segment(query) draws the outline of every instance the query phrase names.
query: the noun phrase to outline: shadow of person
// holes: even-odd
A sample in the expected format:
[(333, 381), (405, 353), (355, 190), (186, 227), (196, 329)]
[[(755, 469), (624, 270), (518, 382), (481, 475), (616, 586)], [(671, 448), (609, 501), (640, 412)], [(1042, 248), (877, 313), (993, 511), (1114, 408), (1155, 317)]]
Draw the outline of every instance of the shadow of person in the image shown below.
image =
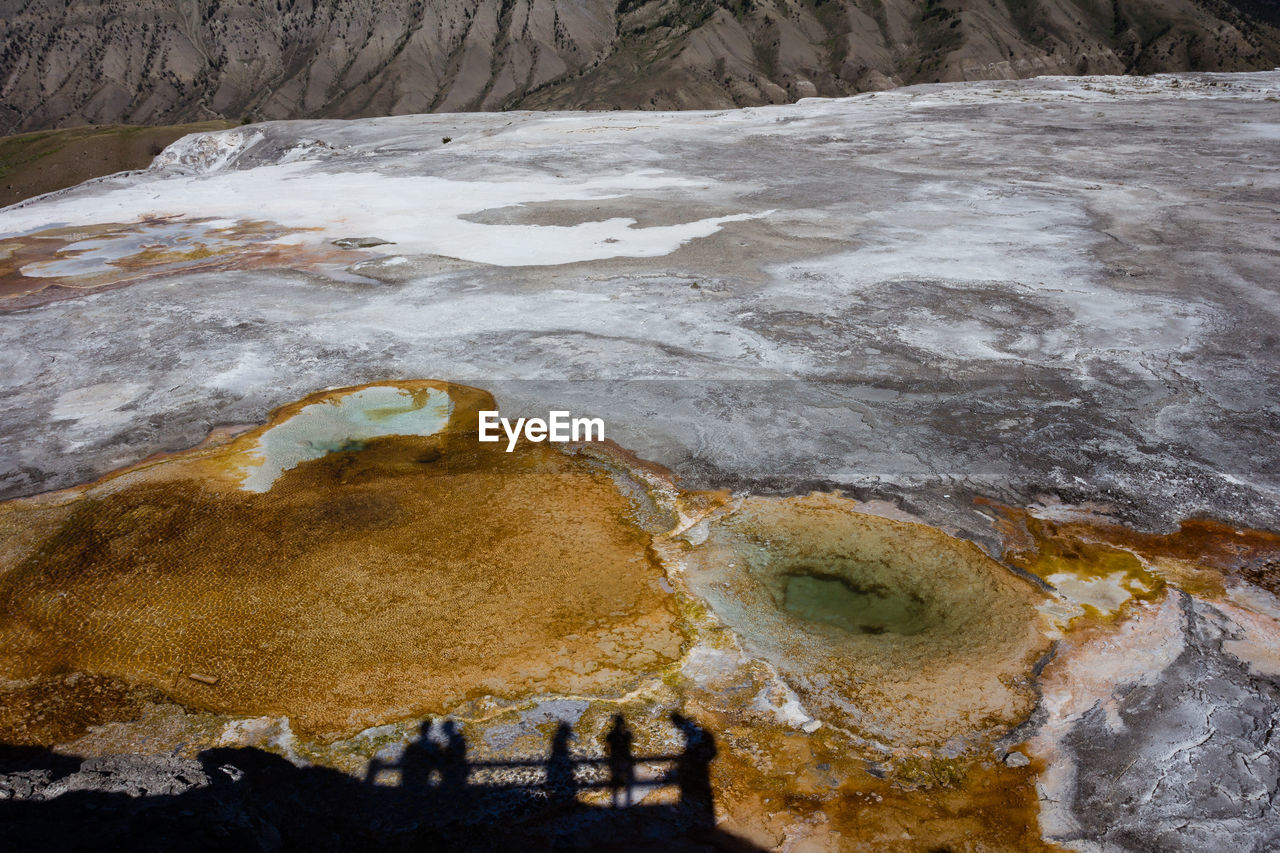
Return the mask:
[(454, 720), (446, 720), (443, 725), (442, 730), (445, 740), (443, 748), (438, 754), (440, 774), (440, 800), (451, 810), (457, 811), (466, 809), (469, 792), (468, 784), (470, 770), (467, 758), (467, 743)]
[(429, 810), (435, 805), (436, 781), (433, 776), (442, 770), (442, 754), (439, 746), (431, 737), (432, 720), (428, 719), (421, 723), (418, 737), (405, 748), (400, 763), (400, 791), (403, 797), (412, 801), (415, 807), (426, 806)]
[(633, 736), (622, 714), (616, 714), (613, 719), (613, 723), (605, 739), (609, 771), (609, 785), (612, 796), (612, 804), (614, 808), (630, 806), (632, 801), (632, 786), (635, 774), (635, 762), (633, 754)]
[(676, 760), (674, 772), (679, 789), (681, 806), (689, 813), (698, 829), (712, 829), (715, 825), (714, 805), (709, 766), (717, 754), (714, 736), (691, 719), (677, 712), (671, 714), (670, 720), (681, 732), (686, 745)]
[(567, 722), (560, 721), (555, 732), (546, 766), (546, 787), (549, 800), (554, 804), (569, 804), (576, 801), (575, 764), (569, 750), (569, 743), (575, 736), (571, 727)]

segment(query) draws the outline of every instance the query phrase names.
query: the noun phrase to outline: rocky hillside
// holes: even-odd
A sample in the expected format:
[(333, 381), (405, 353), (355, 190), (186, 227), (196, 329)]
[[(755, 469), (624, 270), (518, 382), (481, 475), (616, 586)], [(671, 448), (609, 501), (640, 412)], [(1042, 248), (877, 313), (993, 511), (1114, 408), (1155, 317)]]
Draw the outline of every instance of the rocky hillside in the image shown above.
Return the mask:
[(1259, 69), (1280, 65), (1280, 12), (1273, 0), (376, 0), (105, 0), (89, 4), (62, 0), (0, 0), (0, 134), (89, 123), (170, 124), (197, 120), (326, 117), (517, 108), (689, 108), (777, 103), (811, 95), (840, 95), (904, 83), (1062, 74)]

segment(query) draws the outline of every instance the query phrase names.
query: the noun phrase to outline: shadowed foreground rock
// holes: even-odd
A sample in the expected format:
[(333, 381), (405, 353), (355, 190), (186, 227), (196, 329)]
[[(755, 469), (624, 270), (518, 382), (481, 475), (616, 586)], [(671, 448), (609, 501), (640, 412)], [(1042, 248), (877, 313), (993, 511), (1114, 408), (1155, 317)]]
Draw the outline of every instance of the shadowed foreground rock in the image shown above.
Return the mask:
[[(364, 781), (325, 767), (299, 767), (276, 755), (253, 748), (209, 749), (194, 759), (158, 756), (122, 755), (83, 760), (28, 748), (0, 747), (0, 839), (11, 851), (108, 849), (237, 851), (424, 850), (594, 849), (751, 851), (758, 848), (716, 827), (706, 769), (716, 752), (711, 734), (682, 717), (677, 722), (686, 733), (686, 748), (675, 756), (640, 756), (631, 760), (666, 761), (671, 771), (646, 786), (677, 788), (680, 797), (672, 802), (611, 807), (579, 803), (576, 791), (602, 785), (578, 781), (581, 767), (602, 763), (562, 754), (554, 743), (540, 782), (502, 783), (502, 773), (540, 765), (540, 760), (502, 764), (466, 761), (466, 743), (456, 733), (456, 755), (441, 755), (426, 734), (403, 757), (398, 785), (375, 784), (378, 768)], [(488, 772), (491, 781), (471, 782), (468, 776)]]

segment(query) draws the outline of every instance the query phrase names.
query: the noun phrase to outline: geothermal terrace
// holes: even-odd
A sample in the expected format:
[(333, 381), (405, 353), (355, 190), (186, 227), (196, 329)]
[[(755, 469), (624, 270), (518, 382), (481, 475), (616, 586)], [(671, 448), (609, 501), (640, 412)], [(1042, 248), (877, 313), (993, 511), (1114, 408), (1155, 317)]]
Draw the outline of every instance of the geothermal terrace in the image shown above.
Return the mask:
[[(629, 721), (638, 753), (670, 757), (705, 737), (718, 827), (759, 847), (877, 849), (1266, 849), (1280, 842), (1273, 800), (1280, 785), (1280, 278), (1280, 72), (929, 85), (780, 107), (688, 113), (514, 113), (268, 123), (181, 138), (144, 171), (120, 173), (0, 211), (0, 742), (85, 760), (62, 775), (0, 775), (0, 793), (53, 802), (60, 790), (123, 790), (160, 777), (175, 795), (216, 787), (207, 749), (255, 746), (290, 763), (378, 781), (377, 766), (406, 760), (424, 721), (447, 715), (475, 761), (516, 762), (571, 726), (573, 755), (598, 760), (617, 714)], [(479, 411), (514, 417), (564, 410), (604, 421), (608, 442), (489, 444), (475, 441)]]

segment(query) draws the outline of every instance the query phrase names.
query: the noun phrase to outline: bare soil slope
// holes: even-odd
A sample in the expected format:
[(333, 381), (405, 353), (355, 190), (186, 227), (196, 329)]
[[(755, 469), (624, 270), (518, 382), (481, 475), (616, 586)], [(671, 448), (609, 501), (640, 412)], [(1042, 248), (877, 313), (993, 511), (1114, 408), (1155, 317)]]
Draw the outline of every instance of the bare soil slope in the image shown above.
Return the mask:
[(1280, 35), (1275, 4), (1258, 0), (771, 0), (348, 0), (280, 0), (273, 4), (213, 0), (65, 3), (60, 0), (0, 0), (0, 134), (86, 124), (171, 124), (212, 119), (337, 117), (515, 108), (710, 108), (784, 102), (811, 95), (840, 95), (918, 82), (1016, 78), (1047, 74), (1269, 69), (1280, 63)]

